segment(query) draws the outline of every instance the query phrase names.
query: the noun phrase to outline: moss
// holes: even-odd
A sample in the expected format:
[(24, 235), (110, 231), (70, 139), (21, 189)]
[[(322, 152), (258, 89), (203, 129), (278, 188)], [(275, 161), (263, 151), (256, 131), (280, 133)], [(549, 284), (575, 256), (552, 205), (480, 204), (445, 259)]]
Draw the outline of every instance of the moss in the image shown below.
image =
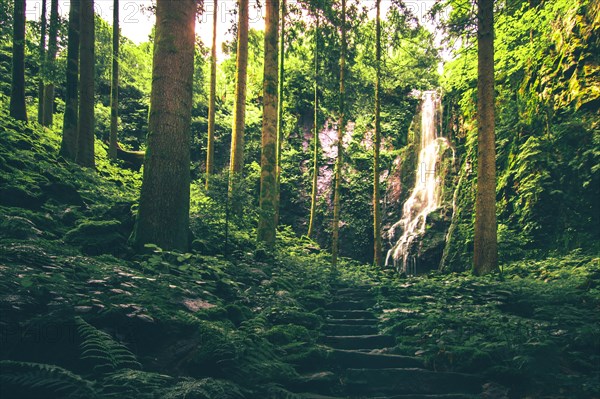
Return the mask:
[(126, 250), (126, 238), (119, 231), (121, 227), (121, 222), (112, 220), (106, 221), (87, 221), (80, 224), (76, 227), (65, 234), (65, 242), (80, 247), (84, 253), (91, 255), (97, 255), (105, 253), (120, 253)]

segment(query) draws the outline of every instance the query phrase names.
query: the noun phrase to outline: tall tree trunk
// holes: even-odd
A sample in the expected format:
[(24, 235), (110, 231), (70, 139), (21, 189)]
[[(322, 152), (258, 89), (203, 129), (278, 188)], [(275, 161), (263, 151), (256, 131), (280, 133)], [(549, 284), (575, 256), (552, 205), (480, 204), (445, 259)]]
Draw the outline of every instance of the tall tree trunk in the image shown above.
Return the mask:
[(278, 130), (278, 38), (279, 12), (279, 0), (266, 0), (264, 52), (263, 113), (260, 194), (260, 207), (258, 231), (258, 240), (264, 243), (270, 248), (274, 246), (276, 235), (276, 213), (275, 209), (277, 202), (277, 178), (278, 166), (277, 162)]
[(339, 116), (337, 138), (337, 158), (335, 166), (334, 206), (332, 228), (332, 266), (336, 268), (339, 251), (339, 227), (341, 207), (341, 186), (343, 158), (343, 138), (345, 130), (345, 82), (346, 42), (346, 0), (342, 0), (341, 31), (340, 71), (339, 102)]
[(112, 39), (112, 71), (111, 94), (111, 100), (110, 104), (111, 112), (110, 134), (109, 145), (109, 157), (112, 161), (117, 159), (118, 140), (118, 98), (119, 76), (119, 0), (113, 0), (113, 16)]
[(312, 183), (311, 202), (309, 224), (307, 235), (310, 239), (313, 235), (315, 220), (317, 198), (318, 186), (318, 177), (319, 167), (318, 163), (319, 157), (318, 110), (318, 87), (319, 65), (319, 55), (318, 38), (320, 33), (319, 28), (319, 11), (315, 7), (316, 19), (314, 45), (314, 101), (313, 130), (313, 170)]
[(25, 39), (25, 16), (26, 4), (25, 0), (15, 0), (13, 12), (13, 38), (12, 61), (12, 75), (11, 86), (10, 109), (10, 116), (19, 120), (27, 121), (27, 117), (25, 99), (25, 79), (24, 75), (25, 69), (24, 55)]
[(218, 15), (218, 0), (214, 0), (213, 11), (213, 23), (211, 57), (210, 93), (209, 98), (208, 123), (207, 153), (206, 164), (206, 173), (205, 188), (209, 189), (210, 178), (214, 171), (214, 145), (216, 102), (216, 89), (217, 67), (217, 37)]
[(382, 248), (381, 225), (380, 191), (379, 183), (380, 183), (379, 160), (381, 141), (381, 128), (380, 113), (381, 107), (380, 96), (381, 74), (381, 29), (380, 8), (381, 0), (376, 0), (376, 70), (375, 93), (375, 127), (373, 149), (374, 147), (373, 174), (373, 216), (374, 238), (374, 264), (378, 266), (382, 264)]
[(44, 86), (43, 115), (43, 125), (49, 127), (53, 125), (54, 104), (56, 72), (55, 61), (58, 48), (57, 42), (59, 21), (58, 18), (58, 0), (51, 0), (50, 15), (50, 21), (48, 35), (48, 50), (46, 56), (45, 74), (47, 79)]
[(231, 143), (229, 183), (229, 193), (233, 201), (232, 207), (234, 213), (239, 214), (241, 211), (236, 193), (243, 170), (244, 160), (244, 141), (246, 98), (247, 65), (248, 61), (248, 41), (249, 11), (248, 0), (239, 0), (239, 16), (237, 42), (236, 81), (233, 128)]
[(495, 169), (494, 96), (494, 57), (493, 0), (478, 0), (478, 97), (477, 101), (478, 139), (477, 189), (476, 198), (476, 207), (474, 237), (474, 274), (479, 275), (491, 273), (498, 269), (497, 250), (497, 233), (495, 201), (496, 179)]
[(67, 57), (66, 74), (65, 109), (63, 123), (63, 135), (61, 145), (60, 155), (69, 160), (75, 161), (78, 147), (78, 80), (79, 58), (79, 40), (80, 18), (80, 0), (71, 0), (70, 3), (68, 33)]
[(283, 116), (284, 83), (285, 61), (285, 20), (287, 12), (286, 7), (286, 0), (281, 0), (280, 30), (279, 47), (279, 77), (278, 98), (277, 109), (278, 113), (277, 118), (277, 154), (276, 191), (275, 216), (275, 225), (279, 225), (280, 203), (280, 197), (281, 175), (282, 167), (281, 167), (283, 136), (283, 129), (284, 125)]
[(148, 148), (146, 155), (137, 221), (133, 237), (136, 248), (141, 249), (146, 243), (153, 243), (164, 249), (188, 250), (190, 191), (190, 151), (192, 95), (194, 62), (196, 0), (158, 0), (156, 11), (156, 31), (153, 60), (151, 103), (149, 119)]
[(95, 59), (94, 0), (81, 0), (80, 17), (80, 63), (79, 67), (80, 73), (79, 95), (78, 148), (76, 158), (76, 162), (81, 165), (87, 167), (95, 167), (94, 150), (94, 146), (95, 134), (94, 129), (95, 125), (94, 110), (94, 83)]
[(38, 56), (39, 58), (39, 65), (40, 71), (39, 75), (38, 92), (38, 114), (37, 119), (39, 124), (43, 124), (44, 102), (44, 88), (46, 53), (46, 41), (47, 21), (46, 17), (47, 9), (47, 0), (42, 0), (42, 7), (40, 19), (41, 25), (41, 31)]

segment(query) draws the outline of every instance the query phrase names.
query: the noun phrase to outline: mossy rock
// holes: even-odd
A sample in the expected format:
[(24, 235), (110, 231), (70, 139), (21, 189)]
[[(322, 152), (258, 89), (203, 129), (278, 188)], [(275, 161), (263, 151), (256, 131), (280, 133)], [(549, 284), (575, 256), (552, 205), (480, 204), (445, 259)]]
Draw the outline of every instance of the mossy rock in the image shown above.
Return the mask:
[(43, 233), (31, 220), (18, 216), (1, 215), (0, 218), (0, 237), (5, 238), (28, 239), (36, 238), (42, 235)]
[(303, 326), (291, 324), (285, 325), (276, 325), (266, 332), (266, 338), (272, 343), (276, 345), (287, 345), (292, 343), (307, 342), (311, 342), (312, 338), (307, 328)]
[(247, 320), (252, 317), (252, 313), (248, 307), (236, 305), (237, 304), (228, 304), (225, 308), (227, 314), (227, 318), (233, 322), (237, 327), (243, 322)]
[(61, 204), (76, 205), (80, 206), (84, 205), (84, 201), (76, 188), (72, 185), (66, 183), (60, 182), (49, 182), (41, 187), (42, 192), (47, 198), (52, 199)]
[(84, 253), (88, 255), (111, 254), (119, 254), (127, 250), (126, 239), (120, 232), (121, 226), (120, 221), (110, 220), (108, 221), (87, 221), (80, 224), (75, 228), (66, 233), (65, 238), (65, 242), (74, 245), (79, 246)]
[(321, 318), (313, 313), (300, 311), (301, 310), (286, 309), (280, 312), (275, 312), (269, 315), (269, 320), (274, 324), (293, 324), (306, 327), (308, 329), (316, 329), (320, 327), (321, 323)]
[(10, 186), (0, 188), (0, 205), (35, 210), (39, 210), (45, 201), (45, 200), (41, 194), (32, 192), (21, 187), (14, 187)]

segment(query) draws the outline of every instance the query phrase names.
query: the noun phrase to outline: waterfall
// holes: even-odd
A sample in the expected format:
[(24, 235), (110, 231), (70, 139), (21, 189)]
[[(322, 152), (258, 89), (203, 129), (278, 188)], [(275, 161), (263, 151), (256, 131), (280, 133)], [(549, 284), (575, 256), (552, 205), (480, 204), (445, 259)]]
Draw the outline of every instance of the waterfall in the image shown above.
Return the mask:
[(391, 227), (389, 237), (395, 237), (397, 232), (401, 230), (402, 234), (387, 254), (386, 265), (388, 265), (391, 258), (395, 267), (401, 272), (411, 275), (417, 274), (417, 252), (414, 247), (419, 245), (418, 239), (425, 231), (428, 214), (434, 211), (440, 206), (443, 182), (439, 174), (441, 155), (450, 145), (446, 138), (438, 137), (437, 113), (441, 108), (441, 102), (440, 95), (435, 91), (427, 91), (422, 93), (421, 113), (421, 133), (419, 153), (416, 172), (415, 185), (410, 196), (403, 206), (402, 218)]

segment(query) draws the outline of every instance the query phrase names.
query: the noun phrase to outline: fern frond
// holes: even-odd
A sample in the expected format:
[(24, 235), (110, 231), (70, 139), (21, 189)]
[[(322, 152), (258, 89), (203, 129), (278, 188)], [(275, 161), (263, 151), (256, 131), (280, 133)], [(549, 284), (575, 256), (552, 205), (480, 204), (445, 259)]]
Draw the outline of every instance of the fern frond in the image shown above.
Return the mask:
[(0, 362), (0, 391), (3, 397), (51, 398), (86, 399), (98, 398), (98, 394), (95, 387), (95, 384), (70, 371), (55, 365), (4, 360)]
[(129, 369), (124, 369), (110, 374), (106, 374), (101, 382), (102, 388), (102, 397), (107, 399), (114, 398), (121, 398), (150, 399), (156, 397), (156, 393), (173, 383), (173, 378), (169, 376), (156, 373)]
[(109, 372), (121, 369), (140, 369), (141, 365), (137, 360), (133, 353), (123, 345), (115, 340), (111, 335), (98, 329), (90, 324), (80, 317), (76, 317), (76, 323), (79, 335), (82, 337), (81, 347), (83, 360), (89, 360), (93, 365), (94, 371)]
[(268, 384), (264, 389), (265, 392), (263, 396), (266, 399), (303, 399), (304, 396), (289, 391), (277, 384)]
[(210, 378), (206, 378), (198, 380), (186, 378), (171, 388), (164, 390), (160, 397), (163, 399), (244, 399), (245, 397), (238, 386), (228, 381)]

